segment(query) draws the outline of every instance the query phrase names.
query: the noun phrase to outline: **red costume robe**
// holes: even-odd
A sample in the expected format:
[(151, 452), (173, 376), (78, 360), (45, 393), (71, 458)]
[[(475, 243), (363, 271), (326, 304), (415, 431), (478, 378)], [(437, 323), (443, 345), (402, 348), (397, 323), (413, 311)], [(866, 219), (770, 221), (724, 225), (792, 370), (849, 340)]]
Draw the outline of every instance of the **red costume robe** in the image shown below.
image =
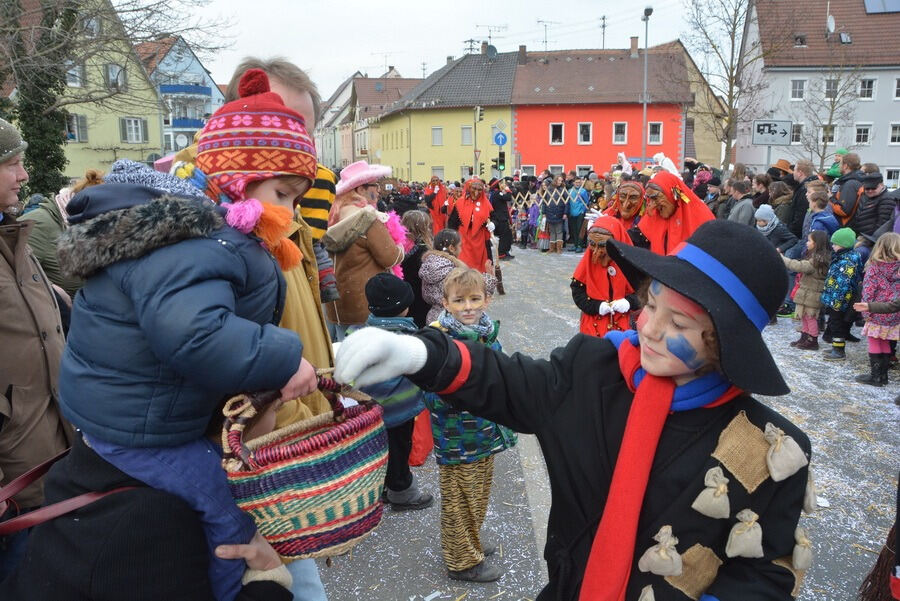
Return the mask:
[(648, 210), (638, 224), (638, 228), (650, 243), (650, 250), (658, 254), (665, 255), (684, 241), (704, 222), (715, 219), (714, 215), (702, 200), (676, 175), (664, 171), (658, 173), (652, 178), (650, 183), (656, 184), (662, 189), (664, 194), (675, 206), (675, 212), (667, 219), (660, 216), (656, 210)]
[[(612, 261), (607, 266), (591, 263), (592, 250), (589, 245), (571, 277), (585, 285), (588, 296), (594, 300), (610, 302), (616, 299), (620, 299), (635, 291), (617, 265)], [(603, 337), (611, 330), (625, 331), (629, 329), (629, 313), (612, 313), (602, 316), (596, 314), (592, 315), (582, 312), (579, 331), (589, 335)], [(631, 241), (620, 219), (609, 216), (602, 216), (593, 222), (592, 227), (599, 227), (609, 231), (615, 240), (630, 245)]]
[(477, 199), (473, 200), (469, 197), (469, 191), (472, 183), (479, 180), (473, 178), (465, 182), (463, 195), (457, 199), (453, 209), (456, 213), (460, 221), (458, 231), (461, 238), (461, 251), (459, 257), (466, 265), (481, 272), (485, 272), (485, 264), (488, 259), (487, 249), (486, 245), (490, 239), (490, 233), (486, 227), (490, 221), (491, 205), (484, 191)]
[(436, 185), (429, 185), (424, 188), (424, 194), (427, 196), (433, 194), (436, 196), (430, 201), (429, 212), (432, 218), (433, 228), (433, 234), (435, 235), (443, 229), (445, 229), (448, 215), (450, 207), (448, 206), (446, 212), (441, 211), (447, 199), (447, 189), (441, 182)]

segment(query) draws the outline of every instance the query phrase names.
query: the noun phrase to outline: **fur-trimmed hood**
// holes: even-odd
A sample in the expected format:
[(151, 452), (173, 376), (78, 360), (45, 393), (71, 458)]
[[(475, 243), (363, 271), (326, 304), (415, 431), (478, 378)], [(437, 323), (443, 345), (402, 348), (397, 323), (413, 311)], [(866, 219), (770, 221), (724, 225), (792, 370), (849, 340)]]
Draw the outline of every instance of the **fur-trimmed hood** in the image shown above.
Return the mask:
[(147, 203), (103, 213), (85, 222), (72, 226), (60, 236), (57, 250), (62, 271), (68, 275), (86, 278), (105, 267), (122, 260), (139, 258), (158, 248), (188, 239), (203, 237), (225, 226), (225, 221), (215, 206), (201, 200), (164, 195)]

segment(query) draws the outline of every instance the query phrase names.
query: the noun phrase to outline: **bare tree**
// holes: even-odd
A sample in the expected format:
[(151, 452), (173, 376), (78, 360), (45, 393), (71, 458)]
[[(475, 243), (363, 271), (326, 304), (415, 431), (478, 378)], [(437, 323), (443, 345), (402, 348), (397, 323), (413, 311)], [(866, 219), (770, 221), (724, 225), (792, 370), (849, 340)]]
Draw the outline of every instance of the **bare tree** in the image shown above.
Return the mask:
[[(846, 64), (842, 57), (836, 56), (831, 65), (822, 68), (821, 76), (810, 80), (804, 91), (803, 98), (792, 111), (792, 119), (803, 124), (798, 151), (804, 156), (818, 163), (818, 171), (824, 170), (826, 161), (834, 154), (832, 149), (836, 144), (836, 130), (839, 125), (853, 124), (858, 100), (861, 75), (860, 66)], [(851, 143), (844, 145), (849, 148), (856, 146), (855, 133)]]
[(787, 27), (767, 41), (765, 51), (759, 43), (749, 43), (744, 38), (747, 22), (752, 15), (752, 0), (685, 0), (684, 5), (688, 27), (682, 38), (721, 104), (707, 103), (694, 107), (694, 112), (702, 122), (697, 126), (707, 128), (715, 133), (724, 146), (724, 158), (721, 166), (724, 171), (730, 167), (732, 150), (736, 137), (738, 124), (760, 116), (762, 95), (767, 85), (762, 69), (764, 58), (782, 47), (789, 38)]

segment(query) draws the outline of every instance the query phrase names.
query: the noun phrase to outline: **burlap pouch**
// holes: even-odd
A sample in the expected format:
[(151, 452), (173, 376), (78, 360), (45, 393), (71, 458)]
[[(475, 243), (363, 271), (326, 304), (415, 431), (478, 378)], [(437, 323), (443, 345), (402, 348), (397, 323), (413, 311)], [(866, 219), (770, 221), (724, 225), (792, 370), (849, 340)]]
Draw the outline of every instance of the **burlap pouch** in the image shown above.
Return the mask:
[(770, 423), (766, 423), (764, 435), (770, 447), (766, 455), (766, 461), (769, 472), (773, 480), (777, 482), (784, 480), (794, 474), (808, 463), (808, 459), (803, 451), (792, 437), (784, 434), (782, 430)]
[(795, 546), (792, 555), (792, 564), (796, 570), (805, 571), (811, 567), (813, 555), (811, 547), (811, 542), (808, 538), (805, 529), (798, 526), (795, 531)]
[(692, 504), (693, 509), (706, 516), (716, 519), (727, 519), (730, 514), (730, 503), (727, 495), (729, 479), (725, 477), (721, 467), (717, 466), (707, 470), (704, 480), (705, 489), (701, 491)]
[(808, 480), (804, 496), (803, 505), (803, 511), (809, 514), (811, 514), (818, 510), (817, 501), (816, 488), (814, 482), (812, 469), (808, 469)]
[(679, 540), (672, 534), (671, 525), (664, 525), (653, 538), (658, 543), (646, 550), (639, 560), (638, 567), (643, 572), (648, 572), (662, 576), (676, 576), (682, 574), (682, 560), (675, 548)]
[(758, 515), (749, 509), (744, 509), (737, 514), (738, 522), (731, 529), (726, 546), (726, 555), (731, 558), (735, 557), (758, 558), (763, 557), (762, 540), (762, 527), (757, 523)]

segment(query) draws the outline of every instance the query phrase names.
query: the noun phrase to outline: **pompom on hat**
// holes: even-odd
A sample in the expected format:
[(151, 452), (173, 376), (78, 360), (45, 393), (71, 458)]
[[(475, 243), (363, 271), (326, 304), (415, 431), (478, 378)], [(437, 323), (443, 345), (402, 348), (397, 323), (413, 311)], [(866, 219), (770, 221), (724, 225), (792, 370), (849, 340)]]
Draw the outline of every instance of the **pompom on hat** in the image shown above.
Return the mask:
[(284, 176), (299, 176), (314, 182), (316, 174), (316, 152), (302, 116), (285, 106), (281, 97), (270, 90), (268, 76), (261, 69), (250, 69), (242, 76), (238, 88), (240, 98), (224, 105), (210, 118), (199, 137), (196, 165), (216, 187), (233, 201), (244, 200), (246, 186), (253, 182)]
[(384, 177), (390, 177), (392, 170), (391, 166), (377, 165), (372, 165), (363, 160), (352, 163), (340, 171), (340, 179), (336, 186), (336, 195), (340, 195), (359, 186), (375, 182)]
[(764, 236), (743, 224), (714, 219), (700, 225), (688, 239), (665, 256), (640, 248), (609, 240), (606, 249), (636, 290), (648, 276), (702, 306), (710, 316), (717, 334), (721, 370), (731, 383), (742, 390), (767, 395), (782, 395), (790, 392), (762, 336), (762, 331), (783, 301), (787, 290), (786, 270), (779, 254)]

